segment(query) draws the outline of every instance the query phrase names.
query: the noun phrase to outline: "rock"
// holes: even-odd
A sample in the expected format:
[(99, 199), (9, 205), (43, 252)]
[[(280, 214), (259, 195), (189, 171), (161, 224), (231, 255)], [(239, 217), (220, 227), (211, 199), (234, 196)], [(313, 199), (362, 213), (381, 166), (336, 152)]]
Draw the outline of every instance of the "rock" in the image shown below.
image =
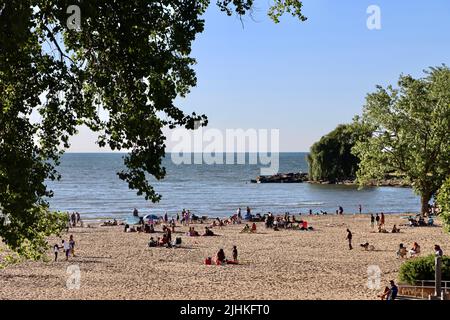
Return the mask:
[(309, 174), (300, 172), (298, 173), (282, 173), (274, 175), (268, 176), (259, 176), (255, 179), (250, 181), (253, 183), (301, 183), (307, 181), (308, 181), (308, 175)]

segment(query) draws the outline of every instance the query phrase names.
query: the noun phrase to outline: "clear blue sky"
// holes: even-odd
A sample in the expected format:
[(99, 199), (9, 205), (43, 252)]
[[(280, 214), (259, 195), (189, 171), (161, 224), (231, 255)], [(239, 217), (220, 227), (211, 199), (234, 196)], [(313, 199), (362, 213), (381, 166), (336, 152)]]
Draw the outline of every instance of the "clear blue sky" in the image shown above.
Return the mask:
[[(178, 101), (183, 110), (208, 114), (209, 126), (220, 129), (231, 128), (280, 128), (280, 141), (281, 151), (307, 151), (312, 144), (338, 124), (349, 122), (355, 114), (361, 113), (365, 95), (374, 90), (376, 84), (395, 84), (400, 73), (407, 73), (420, 77), (423, 69), (444, 63), (450, 66), (450, 0), (419, 1), (415, 0), (341, 0), (304, 0), (304, 14), (309, 18), (305, 23), (285, 15), (279, 24), (275, 24), (266, 16), (268, 0), (255, 0), (256, 8), (252, 19), (245, 17), (243, 27), (238, 18), (227, 16), (218, 10), (214, 0), (205, 16), (206, 24), (205, 30), (195, 41), (192, 55), (198, 62), (196, 66), (198, 85), (187, 98)], [(369, 5), (378, 5), (381, 10), (381, 30), (369, 30), (365, 24), (369, 15), (366, 11)], [(83, 129), (80, 136), (73, 139), (72, 151), (96, 151), (91, 137)]]

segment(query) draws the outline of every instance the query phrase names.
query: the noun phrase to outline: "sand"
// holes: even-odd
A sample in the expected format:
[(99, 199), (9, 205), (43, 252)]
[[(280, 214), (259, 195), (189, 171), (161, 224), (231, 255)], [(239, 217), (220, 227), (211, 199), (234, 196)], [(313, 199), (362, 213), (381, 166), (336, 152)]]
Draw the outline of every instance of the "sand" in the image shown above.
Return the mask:
[[(395, 256), (399, 243), (404, 243), (409, 249), (415, 240), (420, 244), (423, 254), (433, 253), (433, 244), (440, 244), (445, 254), (450, 248), (449, 235), (444, 233), (438, 220), (436, 227), (422, 227), (416, 228), (402, 227), (399, 234), (383, 234), (375, 232), (370, 228), (370, 217), (366, 215), (304, 217), (316, 231), (283, 230), (279, 231), (266, 230), (263, 223), (258, 223), (258, 234), (240, 234), (243, 225), (234, 225), (213, 229), (220, 237), (188, 237), (181, 233), (173, 236), (182, 236), (183, 248), (149, 248), (147, 244), (151, 235), (142, 233), (123, 233), (123, 227), (101, 227), (97, 225), (87, 228), (74, 228), (62, 237), (68, 239), (68, 234), (73, 234), (76, 241), (76, 257), (71, 257), (67, 263), (61, 251), (58, 262), (26, 262), (11, 266), (0, 271), (0, 299), (226, 299), (374, 299), (390, 279), (397, 279), (399, 267), (403, 261)], [(214, 255), (222, 247), (230, 259), (233, 244), (238, 246), (240, 265), (212, 266), (203, 265), (205, 257)], [(368, 289), (368, 268), (373, 264), (381, 269), (381, 289)], [(71, 275), (67, 273), (68, 267), (74, 265), (80, 268), (80, 289), (69, 289), (66, 284)], [(389, 231), (393, 224), (402, 225), (407, 221), (398, 215), (386, 215), (386, 226)], [(354, 250), (349, 250), (346, 235), (347, 226), (353, 233)], [(375, 246), (375, 251), (366, 251), (358, 245), (367, 241)], [(202, 232), (204, 225), (198, 224), (195, 229)], [(50, 246), (61, 240), (50, 239)], [(182, 227), (178, 230), (185, 233), (188, 228)], [(52, 249), (48, 255), (52, 260)]]

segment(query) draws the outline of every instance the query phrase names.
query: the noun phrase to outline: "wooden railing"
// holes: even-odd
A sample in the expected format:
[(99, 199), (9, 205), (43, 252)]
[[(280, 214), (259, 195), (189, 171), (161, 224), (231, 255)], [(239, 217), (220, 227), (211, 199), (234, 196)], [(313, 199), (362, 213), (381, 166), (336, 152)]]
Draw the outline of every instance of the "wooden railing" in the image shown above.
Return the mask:
[[(409, 285), (399, 284), (399, 294), (404, 296), (408, 296), (424, 298), (428, 299), (429, 295), (434, 295), (435, 291), (435, 280), (422, 280), (416, 282), (416, 285)], [(450, 281), (441, 281), (441, 286), (443, 293), (444, 299), (450, 299)]]

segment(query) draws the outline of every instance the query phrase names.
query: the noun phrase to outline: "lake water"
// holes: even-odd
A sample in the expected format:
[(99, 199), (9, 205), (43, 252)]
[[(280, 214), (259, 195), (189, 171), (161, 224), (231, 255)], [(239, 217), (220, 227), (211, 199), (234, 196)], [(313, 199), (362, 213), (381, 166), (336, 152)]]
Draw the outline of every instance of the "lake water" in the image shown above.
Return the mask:
[[(130, 216), (134, 207), (139, 208), (140, 214), (153, 213), (161, 215), (167, 211), (170, 217), (185, 208), (198, 215), (206, 215), (214, 217), (222, 217), (232, 215), (240, 206), (244, 214), (246, 206), (251, 206), (253, 213), (265, 213), (269, 211), (277, 213), (307, 213), (310, 208), (315, 212), (321, 210), (334, 213), (340, 204), (346, 213), (357, 213), (359, 204), (363, 205), (363, 212), (383, 212), (387, 213), (416, 212), (420, 209), (420, 201), (410, 188), (382, 187), (370, 187), (359, 190), (355, 186), (332, 185), (319, 185), (306, 183), (284, 184), (253, 184), (249, 181), (260, 174), (260, 165), (209, 165), (205, 164), (179, 165), (174, 164), (169, 154), (163, 162), (168, 176), (162, 181), (154, 181), (153, 186), (163, 197), (160, 203), (154, 204), (136, 195), (135, 191), (129, 190), (128, 185), (115, 174), (123, 168), (122, 153), (83, 153), (68, 153), (63, 156), (59, 170), (62, 175), (61, 181), (48, 183), (49, 188), (56, 194), (50, 201), (51, 208), (56, 210), (81, 212), (83, 218), (122, 218)], [(280, 172), (307, 172), (306, 153), (281, 153), (279, 158)]]

